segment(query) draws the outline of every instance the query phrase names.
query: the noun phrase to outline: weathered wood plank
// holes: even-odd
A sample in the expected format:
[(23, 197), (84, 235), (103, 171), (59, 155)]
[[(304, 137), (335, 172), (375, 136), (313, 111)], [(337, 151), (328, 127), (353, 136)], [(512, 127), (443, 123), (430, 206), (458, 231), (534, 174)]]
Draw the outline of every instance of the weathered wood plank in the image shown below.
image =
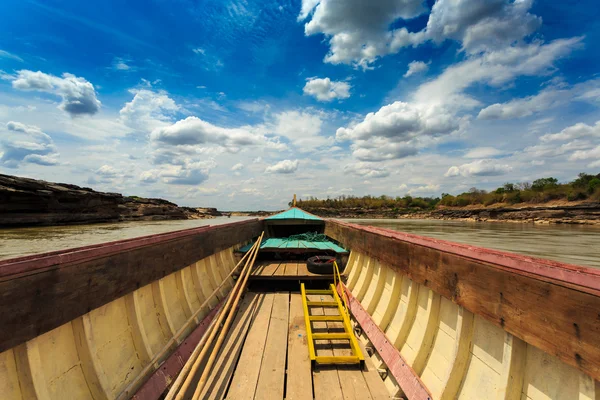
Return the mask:
[(383, 229), (365, 228), (343, 223), (328, 221), (325, 233), (348, 247), (377, 259), (401, 273), (495, 324), (513, 335), (577, 368), (596, 379), (600, 379), (600, 326), (598, 322), (600, 306), (600, 278), (597, 271), (550, 261), (404, 234)]
[(289, 262), (287, 263), (286, 264), (285, 275), (288, 276), (296, 277), (297, 276), (298, 268), (298, 263), (296, 262)]
[(265, 264), (264, 268), (261, 271), (260, 276), (272, 276), (278, 268), (280, 264), (280, 262), (270, 262), (266, 264)]
[(278, 267), (277, 268), (273, 273), (273, 276), (286, 276), (286, 268), (288, 264), (288, 262), (280, 262)]
[(362, 371), (363, 376), (369, 390), (369, 392), (373, 400), (389, 400), (391, 397), (372, 360), (368, 355), (364, 346), (361, 340), (357, 340), (365, 358), (365, 365)]
[(312, 380), (311, 365), (308, 350), (306, 332), (301, 295), (297, 293), (292, 293), (290, 300), (288, 343), (287, 353), (288, 355), (288, 369), (286, 397), (287, 400), (303, 400), (312, 398)]
[(297, 275), (300, 276), (308, 276), (312, 274), (308, 271), (306, 262), (300, 262), (302, 263), (298, 263), (297, 270)]
[[(315, 400), (325, 399), (340, 400), (344, 399), (340, 383), (336, 365), (316, 365), (313, 371), (313, 383)], [(315, 351), (317, 356), (333, 356), (333, 351), (331, 341), (320, 340), (315, 342)], [(316, 321), (312, 323), (313, 329), (313, 333), (327, 333), (328, 329), (327, 322), (320, 322)], [(333, 301), (333, 296), (307, 295), (309, 301)], [(324, 307), (309, 307), (311, 315), (324, 315)]]
[[(364, 378), (360, 365), (338, 365), (337, 367), (339, 380), (342, 391), (343, 398), (346, 400), (372, 400), (368, 386)], [(334, 356), (349, 356), (353, 355), (349, 340), (331, 340)], [(342, 322), (327, 322), (328, 333), (345, 333), (344, 327)], [(324, 315), (339, 315), (339, 311), (335, 308), (326, 307), (324, 310)]]
[(288, 336), (289, 302), (289, 292), (277, 293), (275, 295), (266, 344), (260, 367), (260, 373), (256, 390), (255, 399), (283, 399), (284, 393), (286, 370), (286, 359)]
[(266, 293), (260, 300), (257, 306), (257, 312), (256, 316), (252, 322), (250, 329), (245, 341), (238, 365), (236, 369), (229, 389), (227, 395), (227, 399), (254, 399), (254, 395), (259, 377), (260, 367), (262, 358), (265, 348), (272, 310), (274, 297), (273, 293)]
[(159, 236), (159, 240), (137, 239), (141, 245), (135, 247), (135, 241), (118, 242), (103, 246), (92, 246), (83, 250), (73, 249), (51, 254), (12, 260), (0, 263), (0, 352), (10, 348), (57, 327), (150, 283), (192, 264), (197, 261), (259, 234), (262, 227), (262, 221), (252, 220), (212, 227), (198, 231), (192, 235), (172, 237), (167, 235)]

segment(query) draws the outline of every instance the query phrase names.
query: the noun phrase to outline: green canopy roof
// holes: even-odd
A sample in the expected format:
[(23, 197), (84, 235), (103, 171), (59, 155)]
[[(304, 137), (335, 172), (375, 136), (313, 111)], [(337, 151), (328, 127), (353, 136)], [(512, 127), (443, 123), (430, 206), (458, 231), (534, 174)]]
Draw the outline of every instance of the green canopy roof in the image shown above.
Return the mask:
[(268, 217), (267, 216), (266, 220), (280, 220), (289, 219), (306, 220), (323, 221), (322, 219), (314, 215), (308, 213), (296, 207), (293, 207), (288, 210)]

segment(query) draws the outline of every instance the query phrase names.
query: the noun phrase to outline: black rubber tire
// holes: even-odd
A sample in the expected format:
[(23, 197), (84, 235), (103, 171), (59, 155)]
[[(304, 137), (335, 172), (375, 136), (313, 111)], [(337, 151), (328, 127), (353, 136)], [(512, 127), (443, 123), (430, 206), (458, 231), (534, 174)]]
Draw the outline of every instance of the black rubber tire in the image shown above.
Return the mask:
[[(332, 275), (334, 271), (333, 261), (336, 260), (336, 257), (330, 256), (315, 256), (307, 259), (307, 268), (309, 272), (317, 274)], [(340, 270), (340, 274), (343, 270), (343, 265), (341, 265), (341, 260), (337, 259), (337, 263)]]

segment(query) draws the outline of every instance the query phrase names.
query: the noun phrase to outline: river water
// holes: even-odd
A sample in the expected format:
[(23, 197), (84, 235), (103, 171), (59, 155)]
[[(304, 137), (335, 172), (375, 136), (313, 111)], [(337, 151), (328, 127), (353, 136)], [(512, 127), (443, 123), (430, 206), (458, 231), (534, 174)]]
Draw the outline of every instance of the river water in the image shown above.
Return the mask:
[[(345, 221), (359, 224), (375, 226), (447, 240), (556, 260), (569, 263), (600, 268), (600, 227), (569, 225), (541, 225), (514, 223), (496, 223), (431, 220), (380, 220), (353, 219)], [(209, 225), (215, 225), (243, 220), (250, 217), (234, 217), (200, 220), (137, 222), (49, 227), (8, 229), (0, 229), (0, 260), (31, 254), (47, 252), (117, 240)]]

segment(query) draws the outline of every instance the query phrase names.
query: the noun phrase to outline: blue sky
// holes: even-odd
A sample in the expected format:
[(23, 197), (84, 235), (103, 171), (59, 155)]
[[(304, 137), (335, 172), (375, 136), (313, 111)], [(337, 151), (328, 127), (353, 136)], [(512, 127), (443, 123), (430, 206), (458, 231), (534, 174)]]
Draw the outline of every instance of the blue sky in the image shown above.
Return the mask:
[(490, 189), (509, 181), (525, 181), (548, 175), (569, 181), (582, 171), (597, 173), (600, 168), (599, 60), (600, 20), (594, 1), (577, 3), (497, 0), (423, 0), (185, 1), (91, 2), (3, 0), (0, 10), (0, 172), (93, 187), (100, 190), (166, 198), (183, 205), (214, 206), (224, 209), (272, 209), (284, 207), (293, 192), (301, 196), (374, 195), (434, 195), (463, 192), (473, 186)]

